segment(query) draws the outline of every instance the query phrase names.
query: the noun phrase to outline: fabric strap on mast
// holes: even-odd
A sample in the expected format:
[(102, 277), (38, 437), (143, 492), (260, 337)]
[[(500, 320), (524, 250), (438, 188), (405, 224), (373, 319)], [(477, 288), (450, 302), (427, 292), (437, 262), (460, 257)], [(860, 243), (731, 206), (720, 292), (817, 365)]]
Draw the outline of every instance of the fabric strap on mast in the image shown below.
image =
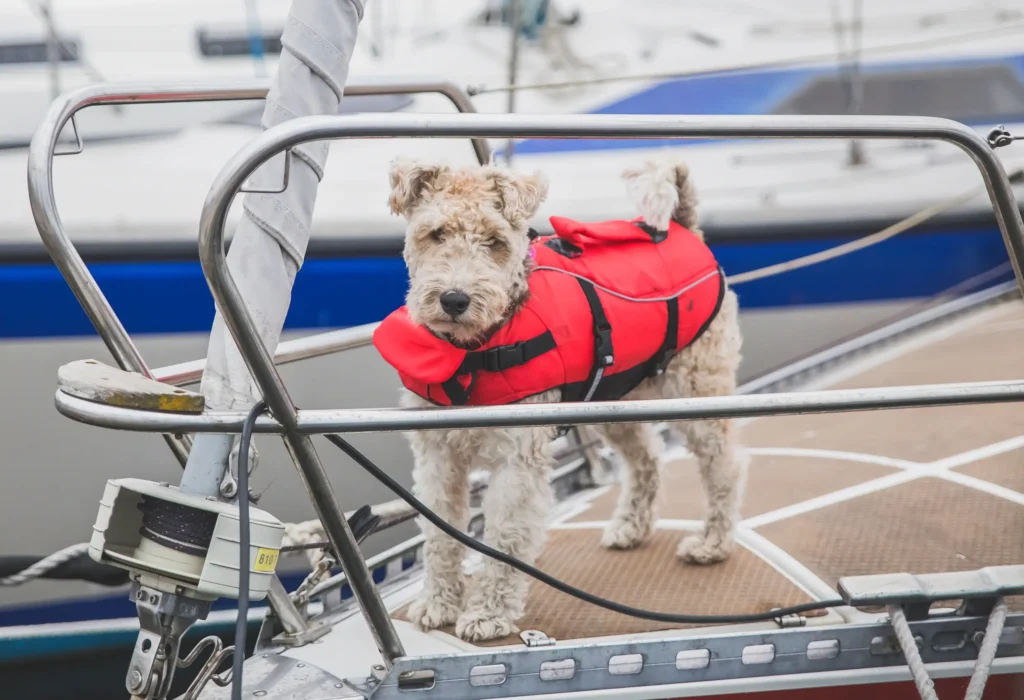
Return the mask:
[[(233, 237), (227, 259), (233, 277), (271, 354), (278, 345), (289, 306), (294, 279), (304, 260), (319, 182), (323, 177), (330, 141), (306, 143), (268, 161), (252, 175), (243, 203), (243, 213)], [(276, 74), (266, 99), (261, 125), (265, 129), (302, 116), (337, 114), (367, 0), (293, 0), (282, 38), (282, 49)], [(257, 401), (261, 394), (218, 311), (213, 324), (201, 388), (208, 407), (215, 410), (246, 410)], [(220, 486), (234, 441), (231, 435), (197, 435), (180, 485), (186, 491), (219, 497)]]

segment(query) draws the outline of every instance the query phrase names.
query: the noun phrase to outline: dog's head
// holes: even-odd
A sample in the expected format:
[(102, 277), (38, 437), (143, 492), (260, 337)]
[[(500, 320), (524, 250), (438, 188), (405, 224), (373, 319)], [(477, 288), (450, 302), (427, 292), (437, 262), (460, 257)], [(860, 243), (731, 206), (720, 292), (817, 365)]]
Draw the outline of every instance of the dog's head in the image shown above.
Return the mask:
[(411, 319), (460, 344), (468, 345), (482, 339), (490, 330), (500, 324), (524, 302), (528, 294), (529, 248), (528, 222), (547, 195), (547, 183), (541, 175), (519, 175), (490, 165), (455, 169), (442, 165), (427, 165), (404, 160), (394, 162), (390, 174), (391, 184), (390, 209), (408, 220), (404, 254), (411, 278), (406, 304)]

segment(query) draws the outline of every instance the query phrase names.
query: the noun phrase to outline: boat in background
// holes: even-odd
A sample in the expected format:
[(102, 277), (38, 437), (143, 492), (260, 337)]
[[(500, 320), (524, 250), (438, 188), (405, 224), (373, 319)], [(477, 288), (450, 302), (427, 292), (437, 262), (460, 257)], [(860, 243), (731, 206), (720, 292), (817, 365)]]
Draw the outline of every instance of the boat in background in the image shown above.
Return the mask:
[[(575, 23), (559, 25), (561, 47), (523, 40), (516, 83), (566, 83), (555, 88), (515, 90), (515, 109), (521, 112), (631, 114), (817, 114), (849, 111), (846, 89), (862, 85), (861, 113), (939, 115), (969, 123), (983, 133), (1003, 122), (1012, 131), (1024, 126), (1024, 17), (1016, 10), (957, 2), (865, 3), (857, 82), (836, 59), (836, 24), (824, 4), (815, 10), (798, 1), (751, 3), (749, 14), (724, 5), (654, 1), (630, 3), (588, 0)], [(702, 225), (725, 271), (731, 275), (809, 254), (877, 231), (934, 203), (952, 200), (979, 183), (970, 159), (954, 147), (910, 140), (859, 144), (824, 142), (526, 140), (511, 145), (513, 167), (543, 170), (553, 185), (536, 227), (552, 213), (590, 221), (632, 215), (618, 173), (641, 160), (683, 147), (702, 200)], [(76, 120), (85, 151), (57, 162), (55, 188), (63, 221), (119, 316), (155, 365), (204, 355), (214, 307), (195, 250), (196, 223), (210, 183), (224, 162), (258, 132), (258, 105), (95, 107)], [(132, 435), (110, 446), (104, 434), (64, 422), (51, 408), (52, 369), (75, 357), (106, 357), (95, 331), (40, 245), (25, 197), (23, 143), (53, 91), (48, 66), (36, 60), (11, 66), (0, 64), (0, 101), (25, 107), (0, 121), (7, 147), (0, 151), (0, 297), (22, 301), (0, 307), (0, 381), (18, 401), (5, 424), (3, 439), (11, 463), (35, 465), (1, 503), (0, 528), (0, 550), (42, 553), (59, 549), (92, 521), (95, 490), (112, 463), (131, 465), (132, 474), (157, 479), (178, 469), (169, 455), (153, 456), (153, 438)], [(935, 300), (983, 290), (1011, 278), (1006, 251), (988, 203), (980, 196), (933, 217), (903, 236), (828, 263), (753, 283), (739, 289), (746, 345), (744, 377), (750, 379)], [(335, 142), (321, 189), (306, 263), (295, 286), (286, 335), (374, 323), (400, 304), (408, 281), (400, 253), (402, 224), (386, 212), (387, 165), (396, 154), (472, 163), (470, 144), (439, 140)], [(56, 25), (76, 47), (61, 64), (61, 89), (101, 80), (250, 78), (275, 68), (275, 42), (288, 8), (261, 2), (256, 57), (241, 2), (107, 2), (60, 7)], [(507, 110), (509, 28), (480, 15), (481, 3), (459, 1), (402, 11), (399, 3), (371, 3), (352, 67), (353, 83), (427, 79), (437, 75), (478, 90), (472, 102), (480, 112)], [(285, 370), (300, 405), (392, 406), (398, 381), (369, 348), (338, 359), (323, 358)], [(71, 624), (117, 627), (131, 608), (123, 594), (76, 583), (0, 592), (0, 626)], [(282, 449), (260, 445), (266, 456), (258, 478), (269, 508), (287, 521), (310, 518), (310, 509)], [(343, 100), (353, 111), (451, 111), (439, 96)], [(397, 476), (407, 480), (410, 458), (400, 438), (387, 436), (357, 442)], [(341, 495), (346, 509), (384, 499), (382, 489), (362, 486)], [(65, 517), (21, 532), (43, 498)], [(1024, 146), (1016, 144), (999, 151), (1008, 172), (1024, 166)], [(374, 547), (385, 550), (411, 533), (400, 528), (381, 535)], [(41, 444), (37, 435), (59, 432), (65, 439)], [(494, 143), (500, 160), (509, 156), (508, 143)], [(45, 645), (40, 654), (64, 653), (72, 649)], [(0, 22), (0, 35), (24, 25)], [(38, 58), (39, 35), (26, 52)], [(0, 60), (11, 51), (1, 40)]]

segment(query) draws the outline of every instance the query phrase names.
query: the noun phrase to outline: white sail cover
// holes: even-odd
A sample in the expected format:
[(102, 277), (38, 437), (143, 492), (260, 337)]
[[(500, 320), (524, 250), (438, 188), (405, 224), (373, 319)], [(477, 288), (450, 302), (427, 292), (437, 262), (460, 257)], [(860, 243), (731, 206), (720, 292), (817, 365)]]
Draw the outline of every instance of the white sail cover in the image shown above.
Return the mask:
[[(228, 266), (267, 347), (273, 352), (277, 347), (290, 302), (293, 281), (304, 259), (317, 192), (328, 154), (329, 142), (314, 142), (295, 148), (291, 156), (289, 187), (281, 194), (245, 194), (243, 214), (228, 252)], [(277, 74), (266, 100), (262, 123), (264, 129), (300, 116), (336, 114), (347, 79), (350, 59), (355, 46), (358, 27), (364, 12), (365, 0), (294, 0), (282, 38), (282, 47)], [(210, 409), (243, 409), (252, 405), (260, 394), (218, 310), (213, 326), (201, 388)], [(285, 155), (280, 155), (259, 169), (252, 179), (249, 187), (264, 190), (280, 189)]]
[[(295, 148), (289, 156), (283, 154), (266, 163), (250, 178), (249, 189), (274, 190), (282, 187), (285, 157), (290, 157), (289, 187), (279, 194), (246, 194), (243, 201), (244, 213), (234, 233), (227, 258), (231, 274), (247, 304), (262, 339), (272, 354), (276, 350), (290, 304), (293, 281), (304, 260), (319, 183), (323, 175), (330, 143), (317, 141)], [(264, 129), (297, 117), (337, 114), (367, 0), (293, 0), (283, 35), (278, 70), (267, 97), (261, 123)], [(218, 310), (212, 328), (201, 389), (209, 408), (216, 410), (246, 409), (262, 396)], [(184, 490), (215, 495), (233, 443), (231, 436), (197, 435), (181, 482)]]

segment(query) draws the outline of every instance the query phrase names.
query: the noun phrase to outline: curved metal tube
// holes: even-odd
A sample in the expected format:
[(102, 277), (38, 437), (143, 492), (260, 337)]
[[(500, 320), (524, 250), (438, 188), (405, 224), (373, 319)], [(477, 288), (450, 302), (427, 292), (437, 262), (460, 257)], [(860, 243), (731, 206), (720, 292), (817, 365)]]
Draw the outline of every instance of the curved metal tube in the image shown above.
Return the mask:
[(766, 115), (722, 116), (521, 115), (387, 115), (317, 116), (295, 119), (266, 131), (235, 155), (216, 178), (206, 202), (200, 229), (200, 255), (211, 285), (223, 286), (224, 280), (211, 277), (216, 250), (223, 250), (223, 221), (213, 223), (225, 215), (229, 204), (241, 184), (259, 166), (278, 152), (309, 141), (348, 138), (514, 138), (761, 138), (926, 139), (950, 142), (965, 151), (980, 169), (1020, 286), (1024, 292), (1024, 226), (1011, 187), (1001, 162), (982, 136), (963, 124), (947, 119), (920, 117)]
[[(53, 161), (60, 133), (77, 112), (90, 106), (154, 103), (255, 100), (266, 96), (270, 84), (266, 80), (246, 80), (223, 83), (195, 84), (170, 83), (108, 84), (91, 85), (68, 92), (53, 102), (33, 136), (28, 153), (28, 190), (31, 209), (42, 242), (116, 362), (123, 369), (152, 377), (149, 367), (97, 284), (62, 225), (53, 190)], [(395, 82), (346, 85), (345, 95), (421, 94), (432, 93), (443, 95), (461, 112), (475, 112), (474, 106), (466, 93), (450, 82)], [(187, 435), (166, 435), (165, 439), (181, 464), (185, 464), (191, 442)], [(474, 139), (472, 143), (475, 155), (481, 164), (489, 162), (492, 155), (485, 139)]]
[[(977, 382), (933, 385), (741, 395), (716, 397), (552, 404), (521, 404), (452, 408), (319, 409), (292, 410), (290, 426), (274, 417), (264, 416), (256, 421), (255, 432), (281, 434), (290, 429), (302, 435), (417, 430), (446, 430), (462, 428), (668, 421), (842, 412), (1024, 401), (1024, 380), (997, 382)], [(239, 433), (246, 412), (214, 411), (196, 415), (138, 411), (83, 400), (57, 390), (55, 402), (59, 412), (75, 420), (100, 427), (143, 432)]]

